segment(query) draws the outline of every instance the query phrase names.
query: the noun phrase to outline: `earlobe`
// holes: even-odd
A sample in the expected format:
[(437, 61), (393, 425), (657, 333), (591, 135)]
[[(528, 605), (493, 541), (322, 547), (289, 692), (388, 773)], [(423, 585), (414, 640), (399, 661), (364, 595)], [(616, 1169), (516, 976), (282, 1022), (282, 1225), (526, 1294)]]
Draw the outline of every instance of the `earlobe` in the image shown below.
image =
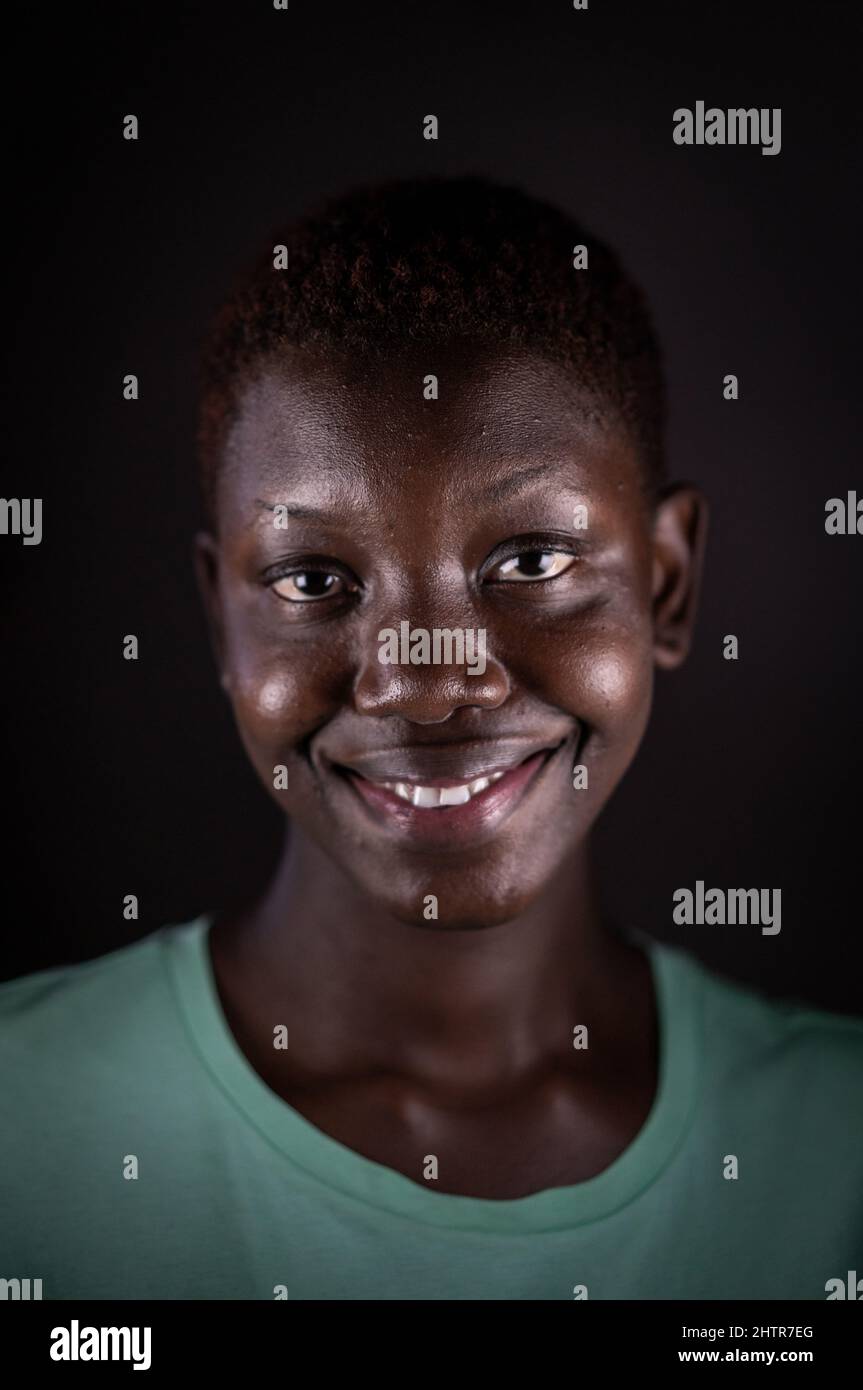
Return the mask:
[(230, 678), (224, 668), (223, 656), (224, 650), (220, 591), (219, 586), (219, 551), (217, 539), (209, 533), (203, 531), (196, 534), (194, 541), (194, 563), (197, 582), (205, 612), (211, 645), (220, 675), (220, 683), (226, 691), (230, 688)]
[(703, 562), (707, 525), (707, 503), (702, 494), (690, 485), (676, 484), (662, 494), (656, 510), (653, 539), (653, 577), (654, 656), (657, 667), (673, 670), (683, 662), (691, 646)]

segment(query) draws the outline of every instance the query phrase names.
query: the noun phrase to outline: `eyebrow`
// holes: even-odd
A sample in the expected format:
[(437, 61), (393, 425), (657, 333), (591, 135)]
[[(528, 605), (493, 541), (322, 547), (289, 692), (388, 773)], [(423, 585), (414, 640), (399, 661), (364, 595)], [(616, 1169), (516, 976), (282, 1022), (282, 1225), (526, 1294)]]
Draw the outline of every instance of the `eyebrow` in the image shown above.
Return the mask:
[[(539, 463), (530, 467), (521, 469), (504, 478), (495, 480), (484, 488), (480, 488), (477, 495), (484, 501), (499, 501), (515, 492), (520, 491), (539, 478), (558, 475), (560, 471), (560, 464)], [(332, 520), (331, 514), (305, 505), (286, 503), (289, 517), (326, 523)], [(271, 511), (275, 511), (275, 505), (260, 498), (255, 498), (255, 502), (260, 508)]]
[(560, 464), (541, 463), (531, 467), (522, 469), (505, 478), (493, 481), (485, 488), (479, 490), (479, 495), (483, 500), (494, 501), (499, 501), (510, 494), (521, 490), (535, 480), (541, 477), (559, 474), (560, 470)]
[(324, 522), (331, 520), (330, 514), (310, 507), (296, 504), (272, 504), (260, 498), (254, 498), (255, 502), (260, 508), (274, 512), (277, 505), (286, 505), (289, 516), (304, 519), (309, 519)]

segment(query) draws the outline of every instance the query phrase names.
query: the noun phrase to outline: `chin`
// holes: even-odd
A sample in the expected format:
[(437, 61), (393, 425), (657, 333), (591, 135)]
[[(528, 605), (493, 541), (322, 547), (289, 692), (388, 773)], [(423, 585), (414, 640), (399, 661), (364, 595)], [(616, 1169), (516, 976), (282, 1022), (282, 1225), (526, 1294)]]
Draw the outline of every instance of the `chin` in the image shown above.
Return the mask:
[[(542, 885), (538, 884), (533, 892), (526, 891), (523, 881), (509, 885), (495, 884), (454, 884), (451, 874), (447, 883), (443, 875), (436, 886), (429, 881), (421, 888), (381, 900), (379, 888), (375, 895), (383, 908), (398, 921), (407, 925), (434, 931), (477, 931), (502, 925), (513, 920), (529, 908), (541, 891)], [(428, 901), (434, 897), (435, 905)]]

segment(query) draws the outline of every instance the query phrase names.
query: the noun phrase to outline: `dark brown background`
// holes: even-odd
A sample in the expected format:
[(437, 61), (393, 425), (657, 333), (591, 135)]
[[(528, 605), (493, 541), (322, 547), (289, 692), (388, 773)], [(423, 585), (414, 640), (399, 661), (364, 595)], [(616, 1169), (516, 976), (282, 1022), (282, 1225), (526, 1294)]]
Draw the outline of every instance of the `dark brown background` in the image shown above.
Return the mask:
[[(3, 798), (10, 812), (3, 842), (4, 976), (104, 952), (160, 925), (245, 896), (265, 874), (278, 845), (279, 821), (248, 771), (210, 662), (189, 559), (197, 506), (192, 456), (196, 343), (223, 286), (276, 220), (359, 180), (426, 171), (487, 173), (562, 203), (614, 244), (648, 288), (666, 349), (671, 397), (671, 468), (706, 488), (714, 513), (699, 636), (688, 668), (659, 682), (656, 715), (642, 754), (607, 815), (599, 838), (611, 910), (745, 980), (848, 1010), (863, 1011), (859, 840), (861, 660), (858, 634), (863, 537), (826, 537), (824, 501), (863, 483), (860, 465), (859, 26), (854, 5), (592, 3), (580, 14), (565, 0), (510, 4), (291, 3), (288, 13), (240, 0), (236, 3), (44, 8), (10, 23), (4, 103), (6, 224), (4, 496), (43, 496), (45, 536), (38, 548), (2, 536)], [(672, 892), (700, 878), (715, 886), (782, 888), (783, 932), (762, 938), (757, 927), (671, 927)], [(701, 99), (709, 105), (782, 107), (782, 153), (769, 158), (757, 148), (675, 147), (671, 112)], [(137, 144), (121, 139), (121, 118), (131, 111), (142, 123)], [(140, 375), (141, 401), (122, 401), (124, 373)], [(123, 922), (122, 896), (140, 895), (141, 921)], [(122, 660), (121, 637), (138, 633), (142, 659)], [(722, 400), (724, 373), (740, 376), (740, 402)], [(422, 116), (439, 116), (439, 142), (421, 139)], [(722, 636), (739, 636), (740, 661), (722, 660)]]

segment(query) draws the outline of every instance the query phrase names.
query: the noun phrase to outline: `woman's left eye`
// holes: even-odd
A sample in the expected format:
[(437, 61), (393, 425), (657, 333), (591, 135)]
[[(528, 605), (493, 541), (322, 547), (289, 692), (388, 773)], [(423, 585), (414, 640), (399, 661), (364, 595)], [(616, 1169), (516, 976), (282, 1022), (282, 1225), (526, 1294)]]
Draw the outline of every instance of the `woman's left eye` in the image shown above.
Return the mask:
[(562, 551), (540, 549), (521, 553), (499, 564), (492, 572), (495, 578), (507, 582), (527, 582), (554, 578), (568, 570), (575, 562), (575, 555)]

